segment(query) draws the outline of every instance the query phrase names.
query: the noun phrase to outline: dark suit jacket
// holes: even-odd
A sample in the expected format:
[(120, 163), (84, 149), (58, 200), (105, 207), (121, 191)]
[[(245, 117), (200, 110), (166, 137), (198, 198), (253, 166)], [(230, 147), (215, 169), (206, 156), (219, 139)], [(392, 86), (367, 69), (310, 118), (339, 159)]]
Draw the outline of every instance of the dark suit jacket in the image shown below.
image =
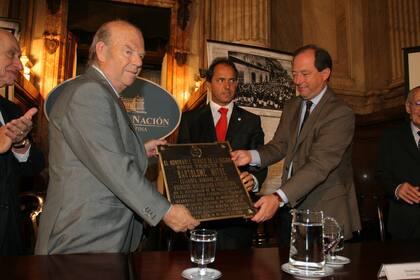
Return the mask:
[[(354, 114), (351, 109), (328, 88), (321, 100), (309, 116), (299, 135), (297, 136), (302, 101), (301, 97), (292, 98), (285, 105), (279, 125), (272, 140), (258, 149), (261, 159), (261, 165), (266, 166), (285, 158), (281, 188), (288, 198), (290, 206), (301, 209), (322, 210), (325, 216), (333, 216), (344, 229), (345, 239), (351, 238), (353, 231), (359, 230), (361, 226), (355, 191), (351, 161), (351, 147), (354, 131)], [(293, 162), (293, 174), (290, 179), (287, 178), (291, 162)]]
[[(259, 117), (235, 105), (233, 109), (229, 123), (226, 139), (230, 144), (233, 150), (244, 149), (248, 150), (257, 148), (264, 144), (264, 134), (261, 127), (261, 122)], [(178, 143), (202, 143), (217, 142), (215, 126), (211, 112), (210, 105), (204, 106), (190, 111), (184, 112), (182, 115), (181, 122), (179, 128)], [(248, 171), (256, 177), (260, 187), (267, 176), (267, 168), (258, 169), (258, 168), (247, 166), (241, 169), (241, 171)]]
[(376, 178), (381, 185), (385, 188), (389, 196), (390, 205), (388, 223), (388, 230), (394, 238), (406, 239), (411, 238), (420, 238), (420, 204), (410, 205), (402, 200), (397, 200), (395, 196), (395, 190), (400, 183), (408, 182), (415, 186), (420, 186), (420, 153), (414, 140), (409, 121), (402, 125), (388, 130), (384, 133), (379, 146), (376, 170)]
[[(20, 208), (18, 196), (18, 188), (20, 179), (26, 176), (33, 176), (42, 170), (44, 161), (42, 154), (32, 143), (28, 161), (20, 164), (10, 149), (5, 153), (0, 155), (0, 255), (14, 255), (22, 253), (22, 247), (20, 233)], [(22, 112), (18, 106), (2, 97), (0, 97), (0, 110), (4, 119), (5, 123), (21, 116)]]

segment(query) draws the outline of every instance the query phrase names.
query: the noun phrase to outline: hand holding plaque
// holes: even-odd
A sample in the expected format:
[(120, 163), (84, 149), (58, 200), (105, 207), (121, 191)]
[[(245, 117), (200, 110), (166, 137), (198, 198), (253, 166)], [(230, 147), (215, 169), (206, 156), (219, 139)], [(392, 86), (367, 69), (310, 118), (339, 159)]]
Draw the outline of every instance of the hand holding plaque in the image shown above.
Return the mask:
[(254, 209), (252, 203), (245, 187), (240, 178), (238, 169), (231, 159), (230, 153), (231, 149), (229, 143), (225, 142), (217, 143), (191, 144), (171, 144), (158, 147), (159, 159), (162, 167), (167, 195), (170, 202), (174, 204), (184, 204), (196, 220), (202, 221), (222, 219), (238, 217), (252, 217), (254, 214)]

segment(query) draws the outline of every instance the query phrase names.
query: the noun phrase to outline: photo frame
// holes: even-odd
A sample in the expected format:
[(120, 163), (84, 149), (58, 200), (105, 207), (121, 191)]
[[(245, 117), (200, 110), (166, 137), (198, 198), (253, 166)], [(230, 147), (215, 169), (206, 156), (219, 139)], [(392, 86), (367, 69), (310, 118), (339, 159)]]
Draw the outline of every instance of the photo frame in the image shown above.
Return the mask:
[(262, 116), (275, 116), (280, 117), (284, 102), (292, 97), (296, 94), (291, 72), (293, 56), (289, 53), (253, 46), (209, 40), (207, 42), (208, 66), (216, 57), (229, 57), (234, 63), (238, 70), (238, 81), (237, 96), (235, 103), (240, 106)]
[(405, 92), (408, 96), (409, 91), (413, 88), (420, 85), (420, 46), (414, 46), (416, 47), (403, 48), (404, 62), (404, 76), (405, 88)]
[[(272, 139), (276, 130), (281, 117), (283, 107), (285, 102), (297, 94), (293, 83), (292, 72), (292, 54), (275, 50), (247, 45), (208, 40), (207, 43), (207, 50), (208, 66), (216, 57), (229, 57), (235, 64), (238, 70), (238, 81), (239, 79), (235, 104), (261, 117), (262, 128), (264, 132), (264, 142), (266, 143)], [(283, 161), (269, 166), (267, 178), (260, 189), (260, 194), (268, 194), (273, 192), (280, 187), (283, 167)]]
[(19, 42), (20, 34), (20, 22), (16, 20), (11, 19), (2, 17), (0, 17), (0, 28), (8, 31), (12, 33)]

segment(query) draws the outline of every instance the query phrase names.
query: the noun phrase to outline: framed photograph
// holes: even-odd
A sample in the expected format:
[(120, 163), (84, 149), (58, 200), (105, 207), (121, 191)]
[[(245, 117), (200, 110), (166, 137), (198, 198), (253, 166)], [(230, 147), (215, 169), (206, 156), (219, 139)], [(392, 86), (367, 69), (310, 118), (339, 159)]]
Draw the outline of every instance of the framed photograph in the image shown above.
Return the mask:
[(420, 86), (420, 46), (415, 46), (417, 47), (413, 47), (405, 48), (403, 49), (404, 57), (404, 73), (405, 85), (405, 89), (406, 95), (413, 88), (417, 86)]
[(20, 25), (19, 21), (7, 18), (1, 17), (0, 18), (0, 28), (8, 31), (12, 33), (19, 42), (20, 32)]
[[(239, 106), (261, 117), (262, 126), (265, 136), (264, 143), (271, 140), (277, 128), (285, 101), (291, 99), (296, 93), (292, 77), (292, 62), (293, 56), (289, 53), (263, 48), (239, 44), (235, 44), (217, 41), (207, 40), (207, 50), (208, 66), (216, 57), (229, 57), (235, 64), (238, 70), (238, 80), (239, 80), (235, 102)], [(279, 188), (281, 181), (283, 162), (279, 162), (269, 167), (268, 175), (261, 189), (260, 194), (268, 194)]]
[(296, 94), (291, 73), (292, 63), (292, 55), (288, 53), (258, 47), (207, 40), (208, 66), (216, 57), (229, 57), (235, 64), (238, 70), (238, 82), (236, 104), (247, 109), (251, 109), (259, 115), (276, 116), (280, 117), (284, 102)]

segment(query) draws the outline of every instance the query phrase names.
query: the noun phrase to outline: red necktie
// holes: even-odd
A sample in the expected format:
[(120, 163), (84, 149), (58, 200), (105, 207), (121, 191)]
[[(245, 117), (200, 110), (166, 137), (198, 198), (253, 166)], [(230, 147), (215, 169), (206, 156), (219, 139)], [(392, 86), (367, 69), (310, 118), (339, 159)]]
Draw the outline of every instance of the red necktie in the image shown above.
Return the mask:
[(228, 109), (223, 107), (220, 107), (220, 108), (218, 111), (221, 115), (216, 125), (216, 132), (217, 140), (220, 141), (224, 141), (226, 136), (227, 130), (227, 115)]

